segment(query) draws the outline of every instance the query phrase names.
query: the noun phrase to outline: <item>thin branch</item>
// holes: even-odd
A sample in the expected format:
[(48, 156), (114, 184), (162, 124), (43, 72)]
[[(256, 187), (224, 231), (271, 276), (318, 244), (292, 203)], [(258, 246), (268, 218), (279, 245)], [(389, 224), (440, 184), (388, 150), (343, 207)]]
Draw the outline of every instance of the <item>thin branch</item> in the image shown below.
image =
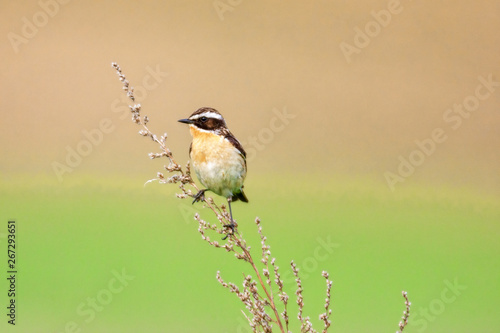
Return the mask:
[(333, 282), (329, 280), (329, 276), (328, 272), (324, 271), (323, 270), (322, 275), (326, 280), (326, 284), (327, 286), (325, 303), (324, 308), (325, 308), (325, 312), (318, 317), (324, 322), (324, 326), (323, 333), (327, 333), (328, 328), (331, 326), (331, 322), (329, 319), (330, 314), (331, 315), (332, 311), (333, 310), (329, 309), (331, 298), (331, 290)]
[(405, 300), (405, 311), (403, 312), (402, 321), (399, 322), (399, 328), (400, 330), (396, 333), (401, 333), (404, 329), (408, 323), (408, 320), (410, 315), (410, 311), (411, 303), (408, 298), (407, 293), (406, 291), (402, 291), (402, 294)]

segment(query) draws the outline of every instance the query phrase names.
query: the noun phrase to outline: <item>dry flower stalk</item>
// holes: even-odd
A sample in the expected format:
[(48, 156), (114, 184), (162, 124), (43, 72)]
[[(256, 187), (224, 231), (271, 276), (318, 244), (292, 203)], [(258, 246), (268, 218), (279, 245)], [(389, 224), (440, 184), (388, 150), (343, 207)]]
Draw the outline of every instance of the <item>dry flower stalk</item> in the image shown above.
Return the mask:
[(405, 309), (403, 313), (402, 319), (403, 320), (399, 322), (399, 328), (400, 330), (396, 332), (398, 333), (401, 333), (404, 329), (407, 326), (410, 313), (411, 302), (409, 300), (406, 291), (402, 291), (402, 294), (405, 300)]
[(328, 272), (324, 271), (323, 270), (322, 275), (326, 280), (327, 289), (326, 293), (327, 297), (326, 296), (324, 308), (325, 308), (325, 313), (322, 313), (318, 318), (324, 322), (324, 326), (323, 333), (326, 333), (331, 324), (331, 320), (330, 322), (329, 317), (331, 315), (332, 311), (333, 310), (329, 309), (331, 296), (331, 290), (333, 283), (333, 281), (329, 280), (329, 276)]
[[(244, 305), (249, 314), (242, 311), (250, 326), (254, 332), (272, 332), (273, 325), (277, 325), (281, 332), (289, 332), (289, 319), (287, 308), (289, 297), (285, 291), (279, 268), (276, 264), (276, 258), (272, 257), (270, 247), (266, 242), (267, 238), (263, 233), (260, 219), (256, 217), (255, 221), (261, 240), (261, 260), (256, 262), (250, 252), (250, 248), (241, 234), (237, 232), (233, 233), (223, 226), (231, 222), (229, 213), (224, 205), (217, 205), (211, 197), (205, 195), (202, 201), (215, 215), (220, 225), (211, 224), (201, 218), (199, 214), (195, 214), (194, 218), (198, 223), (198, 230), (202, 239), (215, 248), (223, 248), (227, 252), (232, 252), (236, 258), (249, 263), (256, 278), (244, 274), (242, 290), (234, 283), (224, 281), (218, 271), (216, 275), (218, 282), (232, 293), (235, 293)], [(128, 98), (133, 102), (129, 106), (132, 116), (132, 121), (142, 127), (137, 134), (148, 137), (159, 145), (160, 152), (147, 154), (152, 159), (167, 157), (169, 162), (164, 168), (171, 175), (167, 177), (159, 171), (154, 179), (149, 179), (146, 183), (153, 182), (178, 184), (181, 192), (175, 195), (181, 199), (192, 198), (200, 190), (191, 177), (189, 162), (184, 168), (176, 162), (171, 151), (166, 145), (167, 132), (159, 137), (150, 131), (147, 125), (149, 121), (148, 116), (141, 116), (141, 105), (135, 103), (134, 89), (126, 78), (118, 64), (113, 61), (112, 66), (116, 71)], [(302, 294), (302, 283), (298, 274), (299, 270), (292, 260), (291, 267), (296, 279), (297, 287), (296, 294), (299, 307), (298, 319), (301, 323), (301, 332), (315, 332), (309, 317), (303, 317), (304, 300)], [(330, 305), (332, 281), (328, 280), (329, 274), (323, 270), (322, 276), (326, 279), (327, 288), (325, 304), (325, 312), (318, 317), (324, 322), (324, 328), (322, 332), (326, 333), (331, 324), (329, 318), (332, 312)], [(226, 243), (221, 245), (218, 241), (211, 239), (207, 232), (228, 235)], [(409, 302), (404, 292), (407, 303), (407, 310), (400, 325), (401, 332), (408, 322), (409, 308)], [(273, 292), (273, 285), (277, 290), (278, 303)], [(262, 271), (257, 265), (263, 265)], [(282, 309), (281, 314), (278, 309)]]

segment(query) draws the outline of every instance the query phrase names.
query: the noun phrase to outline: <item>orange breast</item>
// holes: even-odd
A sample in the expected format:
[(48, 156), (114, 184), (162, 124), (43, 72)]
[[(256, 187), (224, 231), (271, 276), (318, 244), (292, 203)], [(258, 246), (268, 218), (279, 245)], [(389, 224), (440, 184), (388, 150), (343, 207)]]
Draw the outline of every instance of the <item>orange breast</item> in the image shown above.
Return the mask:
[(194, 126), (190, 126), (191, 132), (193, 139), (191, 151), (191, 162), (197, 176), (201, 183), (212, 191), (216, 193), (227, 197), (235, 193), (240, 193), (246, 173), (246, 165), (243, 157), (235, 147), (227, 140), (222, 137), (210, 132), (201, 131)]

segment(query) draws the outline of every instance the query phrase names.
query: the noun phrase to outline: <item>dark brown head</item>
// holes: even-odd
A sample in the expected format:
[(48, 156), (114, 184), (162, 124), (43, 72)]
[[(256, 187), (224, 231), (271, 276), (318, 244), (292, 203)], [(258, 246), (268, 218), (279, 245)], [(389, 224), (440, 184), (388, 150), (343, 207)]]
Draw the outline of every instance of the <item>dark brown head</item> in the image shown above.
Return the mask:
[(202, 130), (214, 132), (219, 132), (222, 130), (227, 128), (225, 121), (221, 114), (216, 110), (212, 108), (207, 107), (203, 107), (194, 112), (189, 118), (178, 120), (180, 122), (192, 125)]

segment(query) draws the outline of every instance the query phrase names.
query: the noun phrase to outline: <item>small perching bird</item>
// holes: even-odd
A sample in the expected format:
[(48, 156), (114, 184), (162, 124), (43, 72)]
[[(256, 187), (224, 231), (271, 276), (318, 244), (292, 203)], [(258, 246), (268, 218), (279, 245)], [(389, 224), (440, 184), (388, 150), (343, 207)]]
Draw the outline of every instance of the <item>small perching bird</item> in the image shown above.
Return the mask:
[(232, 134), (227, 127), (224, 119), (218, 111), (212, 108), (204, 107), (194, 112), (189, 118), (179, 120), (179, 122), (189, 124), (190, 131), (193, 139), (189, 151), (192, 166), (199, 180), (206, 188), (199, 191), (195, 196), (193, 204), (198, 201), (203, 200), (205, 191), (209, 190), (227, 199), (229, 207), (231, 222), (227, 227), (231, 228), (233, 233), (235, 224), (232, 215), (231, 202), (239, 200), (245, 202), (249, 202), (243, 191), (243, 184), (247, 171), (246, 158), (246, 154), (241, 144)]

